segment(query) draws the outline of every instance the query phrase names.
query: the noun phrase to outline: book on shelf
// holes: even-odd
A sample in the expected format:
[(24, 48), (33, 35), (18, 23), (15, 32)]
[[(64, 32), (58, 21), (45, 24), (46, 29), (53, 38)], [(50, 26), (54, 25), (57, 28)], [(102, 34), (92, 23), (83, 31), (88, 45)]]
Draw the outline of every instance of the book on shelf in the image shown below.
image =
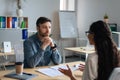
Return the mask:
[(28, 28), (28, 18), (26, 17), (20, 17), (19, 23), (21, 28)]
[(12, 17), (7, 17), (7, 26), (5, 27), (9, 28), (12, 28)]
[(0, 16), (0, 28), (6, 28), (6, 17), (2, 16)]
[(16, 28), (17, 26), (17, 17), (12, 17), (12, 28)]
[(28, 28), (28, 18), (26, 17), (24, 17), (25, 25), (26, 28)]
[(12, 16), (14, 17), (10, 16), (0, 16), (0, 28), (9, 28), (7, 29), (12, 28), (22, 28), (20, 29), (28, 28), (28, 17), (16, 17)]

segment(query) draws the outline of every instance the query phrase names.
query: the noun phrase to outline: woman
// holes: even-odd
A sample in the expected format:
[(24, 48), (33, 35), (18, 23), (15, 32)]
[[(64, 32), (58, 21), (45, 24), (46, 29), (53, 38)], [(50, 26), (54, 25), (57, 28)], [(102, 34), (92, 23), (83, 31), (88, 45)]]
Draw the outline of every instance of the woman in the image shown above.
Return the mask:
[[(82, 80), (108, 80), (114, 68), (119, 66), (119, 53), (117, 49), (117, 47), (112, 38), (111, 33), (111, 32), (108, 26), (105, 22), (101, 21), (96, 21), (98, 22), (94, 22), (90, 27), (89, 31), (86, 32), (87, 36), (89, 40), (89, 43), (94, 46), (96, 52), (92, 54), (89, 54), (86, 62), (85, 69), (83, 75)], [(68, 65), (67, 64), (68, 69), (61, 69), (60, 67), (59, 71), (68, 76), (72, 79), (70, 80), (76, 80), (71, 71)]]

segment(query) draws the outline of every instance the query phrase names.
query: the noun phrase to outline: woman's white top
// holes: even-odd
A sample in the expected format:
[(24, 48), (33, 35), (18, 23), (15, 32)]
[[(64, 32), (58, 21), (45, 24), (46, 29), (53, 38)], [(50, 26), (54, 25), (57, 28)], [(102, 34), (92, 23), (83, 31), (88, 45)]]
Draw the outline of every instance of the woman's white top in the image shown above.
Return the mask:
[(97, 65), (98, 61), (98, 55), (95, 53), (91, 53), (93, 54), (88, 54), (88, 55), (85, 65), (85, 71), (84, 69), (82, 80), (93, 80), (97, 78), (97, 73), (98, 63)]

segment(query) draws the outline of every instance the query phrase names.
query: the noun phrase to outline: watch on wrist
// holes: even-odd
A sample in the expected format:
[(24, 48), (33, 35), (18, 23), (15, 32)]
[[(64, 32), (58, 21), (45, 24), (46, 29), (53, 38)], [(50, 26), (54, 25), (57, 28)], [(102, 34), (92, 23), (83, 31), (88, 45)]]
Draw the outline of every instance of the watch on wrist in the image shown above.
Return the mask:
[(51, 47), (51, 50), (55, 49), (57, 46), (55, 43), (53, 47)]

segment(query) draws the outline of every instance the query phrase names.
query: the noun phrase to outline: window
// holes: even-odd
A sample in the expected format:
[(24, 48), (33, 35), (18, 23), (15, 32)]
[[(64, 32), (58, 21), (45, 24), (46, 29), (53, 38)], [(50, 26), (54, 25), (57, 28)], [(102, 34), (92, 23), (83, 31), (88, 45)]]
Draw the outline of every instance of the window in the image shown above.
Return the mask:
[(60, 0), (60, 10), (66, 10), (71, 11), (75, 11), (75, 0)]

